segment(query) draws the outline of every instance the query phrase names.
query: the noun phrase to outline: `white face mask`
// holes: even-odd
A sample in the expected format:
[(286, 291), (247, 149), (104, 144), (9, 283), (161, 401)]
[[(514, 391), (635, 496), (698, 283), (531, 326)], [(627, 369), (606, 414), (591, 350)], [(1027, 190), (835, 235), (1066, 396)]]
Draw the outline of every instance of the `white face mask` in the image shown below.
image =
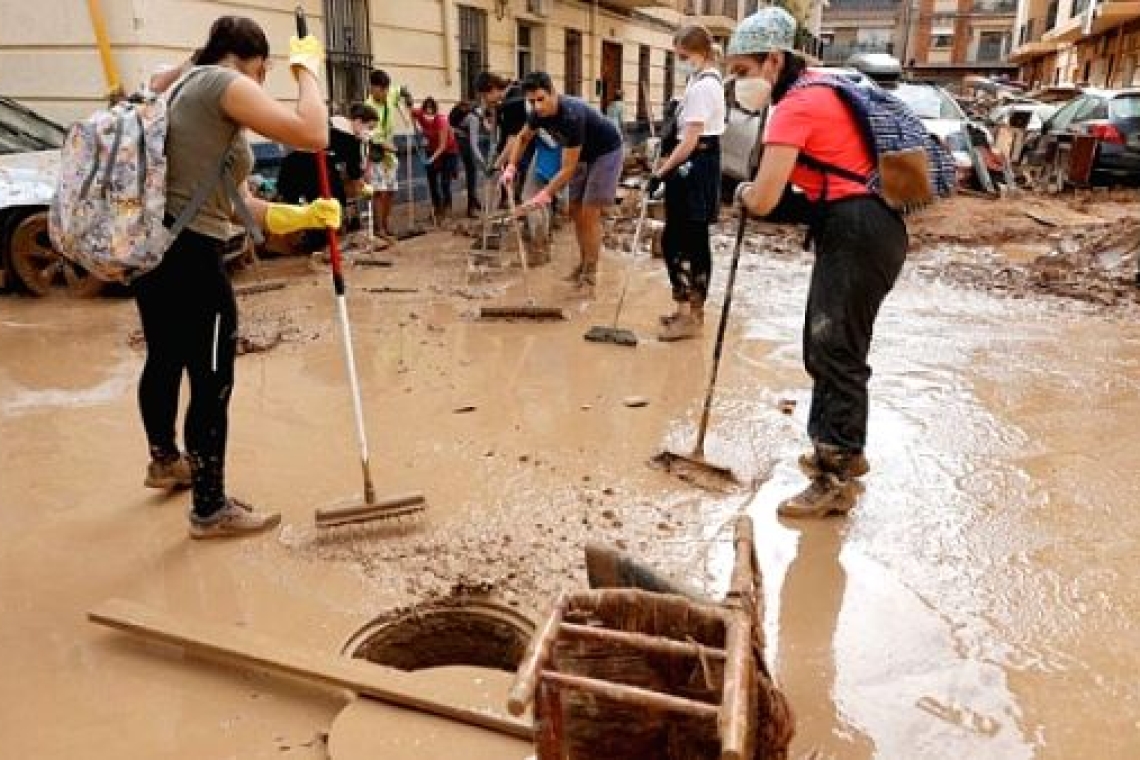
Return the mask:
[(749, 77), (735, 80), (735, 98), (738, 104), (747, 111), (757, 112), (763, 109), (770, 102), (772, 91), (772, 84), (763, 77)]

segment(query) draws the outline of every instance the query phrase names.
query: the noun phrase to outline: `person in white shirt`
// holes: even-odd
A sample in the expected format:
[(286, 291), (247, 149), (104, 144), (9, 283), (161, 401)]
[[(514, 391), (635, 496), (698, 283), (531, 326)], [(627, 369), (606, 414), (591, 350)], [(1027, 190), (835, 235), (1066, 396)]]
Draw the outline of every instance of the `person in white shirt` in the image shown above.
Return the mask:
[(703, 309), (711, 276), (712, 263), (708, 228), (719, 216), (721, 165), (720, 135), (724, 132), (726, 111), (722, 78), (717, 66), (717, 57), (713, 38), (704, 26), (686, 25), (674, 37), (674, 49), (680, 68), (689, 74), (686, 90), (673, 119), (665, 125), (662, 136), (662, 160), (647, 184), (646, 191), (653, 195), (664, 185), (666, 220), (662, 243), (676, 308), (674, 313), (661, 317), (663, 328), (658, 338), (667, 342), (700, 336), (703, 320)]

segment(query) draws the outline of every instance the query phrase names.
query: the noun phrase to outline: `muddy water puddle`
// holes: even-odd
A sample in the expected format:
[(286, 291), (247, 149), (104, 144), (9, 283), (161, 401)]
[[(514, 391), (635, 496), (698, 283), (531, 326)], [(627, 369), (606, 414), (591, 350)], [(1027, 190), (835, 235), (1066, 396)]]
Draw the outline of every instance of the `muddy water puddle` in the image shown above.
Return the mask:
[[(692, 447), (710, 343), (664, 345), (653, 340), (657, 314), (668, 310), (668, 291), (658, 262), (636, 259), (623, 322), (643, 338), (637, 349), (586, 343), (581, 334), (612, 319), (624, 257), (605, 267), (595, 299), (577, 298), (554, 280), (569, 264), (565, 244), (532, 276), (535, 297), (564, 305), (572, 319), (560, 324), (483, 324), (471, 320), (471, 309), (524, 295), (512, 270), (470, 284), (458, 256), (431, 258), (433, 249), (463, 244), (459, 238), (428, 235), (393, 253), (394, 268), (350, 271), (350, 302), (377, 486), (382, 493), (424, 491), (429, 511), (399, 524), (316, 530), (312, 510), (361, 490), (351, 411), (327, 284), (322, 273), (282, 266), (290, 287), (243, 298), (244, 313), (288, 320), (306, 338), (241, 358), (231, 418), (231, 480), (238, 493), (285, 513), (278, 538), (198, 547), (185, 545), (185, 494), (163, 499), (137, 488), (145, 455), (132, 395), (141, 357), (125, 342), (137, 319), (129, 301), (80, 305), (0, 299), (1, 527), (19, 539), (0, 558), (3, 608), (17, 610), (0, 663), (55, 703), (37, 703), (46, 718), (82, 717), (36, 755), (63, 758), (79, 742), (90, 757), (201, 756), (151, 725), (154, 707), (196, 693), (168, 724), (200, 740), (213, 726), (225, 729), (198, 745), (245, 757), (274, 756), (279, 726), (290, 725), (295, 749), (330, 727), (340, 707), (293, 690), (274, 700), (239, 695), (227, 674), (115, 647), (82, 624), (82, 609), (108, 596), (125, 595), (333, 651), (377, 613), (469, 588), (492, 591), (513, 610), (539, 611), (559, 588), (585, 584), (582, 549), (587, 540), (614, 543), (711, 594), (724, 591), (731, 559), (731, 517), (743, 508), (755, 517), (764, 579), (769, 661), (800, 717), (795, 750), (839, 758), (1125, 758), (1140, 755), (1140, 642), (1132, 624), (1140, 615), (1133, 418), (1140, 412), (1140, 331), (1126, 321), (1048, 300), (1000, 298), (931, 280), (911, 266), (883, 310), (872, 355), (871, 472), (859, 506), (847, 520), (800, 524), (777, 521), (774, 504), (803, 484), (794, 462), (804, 447), (810, 388), (800, 366), (799, 343), (809, 260), (759, 241), (744, 255), (706, 455), (761, 486), (724, 493), (700, 489), (645, 465), (660, 449)], [(394, 758), (437, 729), (413, 727), (408, 715), (383, 707), (357, 726), (391, 740)], [(92, 705), (99, 692), (143, 717), (130, 723), (131, 744), (98, 729), (107, 712)], [(37, 746), (29, 728), (4, 720), (16, 749)], [(58, 642), (50, 657), (25, 643), (50, 637)], [(272, 680), (261, 679), (256, 693), (276, 693)], [(727, 238), (716, 241), (723, 267)]]

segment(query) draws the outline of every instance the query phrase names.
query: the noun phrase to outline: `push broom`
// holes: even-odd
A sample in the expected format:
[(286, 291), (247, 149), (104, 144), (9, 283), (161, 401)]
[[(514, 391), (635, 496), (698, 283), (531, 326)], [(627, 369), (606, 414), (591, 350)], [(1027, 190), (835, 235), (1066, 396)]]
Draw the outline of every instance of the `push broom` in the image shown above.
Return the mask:
[(555, 321), (567, 319), (562, 308), (537, 305), (530, 288), (528, 255), (522, 235), (519, 211), (515, 205), (512, 188), (507, 188), (507, 198), (510, 218), (515, 232), (520, 261), (525, 297), (525, 304), (512, 306), (482, 307), (479, 312), (479, 318), (484, 320), (507, 319), (528, 319), (538, 321)]
[(716, 337), (709, 380), (703, 406), (696, 442), (692, 451), (687, 453), (665, 450), (654, 457), (651, 461), (669, 471), (678, 465), (707, 473), (721, 480), (736, 482), (737, 480), (730, 468), (710, 462), (705, 458), (704, 444), (709, 422), (724, 339), (730, 311), (735, 280), (748, 218), (748, 210), (742, 206), (725, 291)]
[[(423, 494), (411, 493), (377, 500), (370, 470), (369, 451), (364, 421), (360, 387), (357, 373), (347, 308), (340, 246), (336, 229), (329, 226), (326, 230), (330, 254), (333, 285), (346, 369), (350, 383), (356, 432), (360, 450), (363, 479), (363, 499), (353, 497), (326, 508), (319, 508), (314, 516), (317, 527), (327, 527), (349, 523), (397, 517), (421, 511), (427, 506)], [(321, 196), (326, 199), (332, 198), (325, 150), (315, 153)], [(308, 33), (303, 7), (298, 6), (295, 12), (298, 38), (305, 38)]]

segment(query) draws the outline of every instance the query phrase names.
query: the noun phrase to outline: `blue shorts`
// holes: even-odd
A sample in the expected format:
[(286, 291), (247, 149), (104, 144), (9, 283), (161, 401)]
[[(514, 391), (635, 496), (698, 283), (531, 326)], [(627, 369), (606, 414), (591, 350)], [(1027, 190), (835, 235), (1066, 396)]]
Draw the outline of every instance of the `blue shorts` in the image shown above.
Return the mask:
[(614, 204), (624, 161), (624, 150), (620, 147), (600, 156), (588, 163), (579, 163), (569, 184), (569, 200), (571, 204), (579, 203), (587, 205), (608, 206)]

